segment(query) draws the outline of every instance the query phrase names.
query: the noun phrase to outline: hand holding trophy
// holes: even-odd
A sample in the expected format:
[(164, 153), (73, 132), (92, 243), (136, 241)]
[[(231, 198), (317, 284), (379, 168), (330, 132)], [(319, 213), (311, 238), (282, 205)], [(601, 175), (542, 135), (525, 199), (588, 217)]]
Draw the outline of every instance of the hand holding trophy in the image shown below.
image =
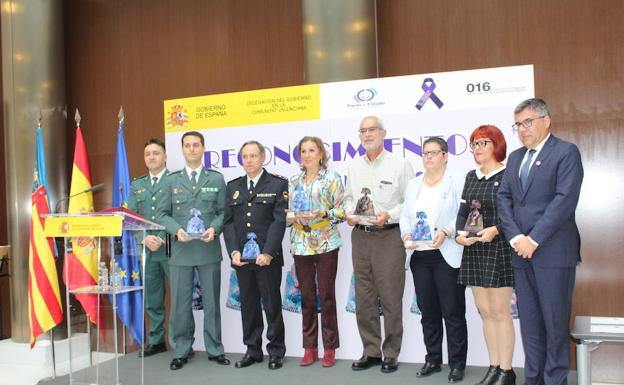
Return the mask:
[(363, 187), (361, 191), (362, 196), (358, 199), (354, 213), (348, 216), (349, 222), (357, 222), (357, 224), (366, 225), (373, 225), (372, 221), (375, 221), (377, 218), (375, 211), (373, 202), (369, 194), (371, 194), (371, 190), (367, 187)]

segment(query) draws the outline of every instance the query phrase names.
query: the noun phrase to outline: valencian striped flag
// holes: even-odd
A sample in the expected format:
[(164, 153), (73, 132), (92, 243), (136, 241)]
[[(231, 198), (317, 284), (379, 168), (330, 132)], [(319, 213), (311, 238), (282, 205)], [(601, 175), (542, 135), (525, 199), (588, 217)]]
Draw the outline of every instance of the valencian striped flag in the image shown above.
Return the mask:
[(63, 316), (56, 265), (54, 247), (52, 238), (46, 238), (44, 234), (44, 221), (40, 215), (49, 213), (49, 207), (46, 189), (47, 184), (42, 131), (40, 125), (36, 132), (36, 154), (32, 200), (32, 208), (30, 228), (29, 260), (28, 293), (30, 336), (31, 349), (35, 344), (36, 338), (62, 322)]
[[(66, 271), (63, 275), (64, 282), (71, 290), (87, 286), (97, 285), (98, 272), (97, 255), (98, 242), (96, 238), (86, 237), (72, 238), (71, 245), (71, 251), (67, 251), (64, 267)], [(70, 191), (70, 196), (78, 195), (70, 199), (68, 213), (84, 213), (93, 212), (93, 198), (91, 192), (78, 194), (92, 187), (88, 160), (81, 128), (77, 126), (76, 133), (76, 139)], [(102, 299), (96, 294), (75, 293), (76, 297), (81, 304), (91, 322), (103, 327), (103, 320), (104, 312), (100, 312), (100, 320), (97, 319), (98, 300)]]
[[(121, 247), (116, 247), (114, 259), (121, 270), (121, 282), (123, 287), (134, 286), (141, 286), (141, 271), (138, 259), (138, 251), (136, 239), (133, 231), (123, 231), (122, 237), (115, 240), (121, 243)], [(114, 169), (112, 202), (114, 207), (127, 207), (131, 184), (124, 138), (124, 126), (122, 117), (118, 128), (116, 154)], [(118, 316), (130, 331), (137, 344), (143, 345), (143, 300), (141, 291), (132, 291), (117, 295)]]

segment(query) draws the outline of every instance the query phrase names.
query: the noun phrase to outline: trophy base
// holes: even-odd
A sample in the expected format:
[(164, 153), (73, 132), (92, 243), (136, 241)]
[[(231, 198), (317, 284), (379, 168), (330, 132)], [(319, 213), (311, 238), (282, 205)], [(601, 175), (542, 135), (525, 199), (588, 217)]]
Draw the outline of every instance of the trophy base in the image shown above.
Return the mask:
[(459, 231), (458, 230), (458, 234), (467, 238), (478, 237), (477, 233), (484, 229), (482, 228), (474, 228), (470, 229), (466, 229)]
[(404, 241), (404, 247), (407, 249), (431, 248), (432, 248), (433, 244), (433, 240), (419, 240), (415, 241), (411, 240), (406, 240), (408, 241)]
[(377, 220), (377, 216), (373, 215), (359, 215), (353, 214), (355, 215), (349, 215), (350, 220), (351, 219), (357, 219), (359, 225), (373, 225), (372, 221), (376, 221)]

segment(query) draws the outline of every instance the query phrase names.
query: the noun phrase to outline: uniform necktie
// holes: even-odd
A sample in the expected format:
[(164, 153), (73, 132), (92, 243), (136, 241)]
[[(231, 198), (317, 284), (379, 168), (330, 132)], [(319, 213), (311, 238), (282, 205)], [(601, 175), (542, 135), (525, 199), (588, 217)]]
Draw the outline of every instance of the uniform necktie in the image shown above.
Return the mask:
[(531, 165), (532, 159), (536, 151), (535, 149), (530, 149), (526, 160), (522, 166), (520, 172), (520, 181), (522, 189), (524, 190), (525, 188), (526, 181), (528, 177), (529, 172)]
[(251, 194), (253, 192), (254, 188), (254, 183), (252, 179), (249, 184), (249, 193)]
[(153, 177), (152, 180), (152, 186), (155, 186), (158, 180), (158, 177)]
[(197, 183), (196, 177), (197, 173), (196, 171), (192, 171), (191, 174), (191, 185), (193, 189), (196, 187)]

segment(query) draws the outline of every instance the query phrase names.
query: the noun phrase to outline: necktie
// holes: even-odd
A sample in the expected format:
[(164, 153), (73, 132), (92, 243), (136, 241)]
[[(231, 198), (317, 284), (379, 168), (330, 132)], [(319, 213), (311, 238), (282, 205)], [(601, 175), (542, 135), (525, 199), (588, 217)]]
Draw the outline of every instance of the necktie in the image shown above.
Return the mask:
[(196, 177), (197, 173), (196, 171), (192, 171), (191, 174), (191, 185), (194, 190), (196, 188), (197, 182)]
[(520, 172), (520, 181), (522, 189), (524, 190), (525, 188), (526, 181), (528, 176), (531, 165), (532, 159), (536, 151), (535, 149), (530, 149), (526, 160), (522, 166)]
[(158, 177), (153, 177), (152, 180), (152, 186), (155, 186), (158, 180)]
[(254, 187), (254, 183), (252, 179), (249, 184), (249, 193), (252, 194)]

